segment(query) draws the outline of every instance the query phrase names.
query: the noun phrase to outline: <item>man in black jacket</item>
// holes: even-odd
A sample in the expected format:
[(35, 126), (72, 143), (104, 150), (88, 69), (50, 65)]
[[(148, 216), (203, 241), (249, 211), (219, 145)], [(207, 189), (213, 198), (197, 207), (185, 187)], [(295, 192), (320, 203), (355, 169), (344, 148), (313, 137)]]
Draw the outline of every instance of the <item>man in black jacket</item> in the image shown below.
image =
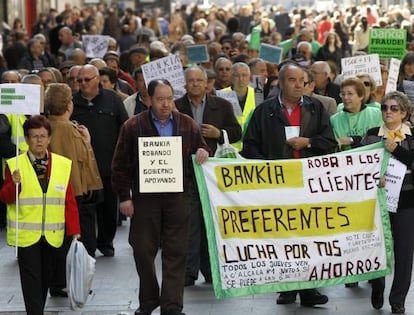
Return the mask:
[(97, 248), (106, 256), (113, 257), (114, 253), (113, 240), (115, 236), (117, 224), (117, 199), (112, 189), (111, 182), (111, 164), (120, 129), (123, 123), (128, 117), (124, 106), (120, 98), (114, 91), (102, 88), (99, 83), (99, 71), (95, 66), (89, 65), (84, 65), (79, 71), (77, 78), (81, 90), (73, 95), (74, 110), (71, 118), (86, 126), (91, 134), (91, 143), (93, 147), (104, 188), (103, 202), (97, 204), (96, 214), (98, 231), (97, 242)]
[[(247, 158), (256, 159), (285, 159), (309, 157), (329, 153), (333, 151), (337, 144), (330, 124), (328, 115), (321, 103), (314, 98), (302, 94), (306, 83), (304, 79), (304, 70), (298, 65), (288, 63), (279, 70), (280, 93), (275, 97), (268, 99), (256, 108), (249, 122), (244, 138), (242, 155)], [(295, 302), (297, 293), (300, 295), (301, 305), (310, 306), (327, 303), (328, 297), (320, 293), (315, 289), (307, 289), (305, 290), (282, 292), (277, 300), (277, 304), (290, 304)], [(286, 127), (298, 127), (298, 136), (287, 139), (286, 134)]]

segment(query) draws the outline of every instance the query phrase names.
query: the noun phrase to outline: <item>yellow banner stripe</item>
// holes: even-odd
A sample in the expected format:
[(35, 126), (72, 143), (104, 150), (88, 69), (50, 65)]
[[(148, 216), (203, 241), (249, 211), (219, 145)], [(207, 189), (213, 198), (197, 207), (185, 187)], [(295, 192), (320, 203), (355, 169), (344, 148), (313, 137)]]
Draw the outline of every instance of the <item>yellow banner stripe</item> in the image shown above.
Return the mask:
[(315, 204), (279, 205), (265, 205), (246, 207), (227, 207), (221, 206), (217, 207), (217, 213), (219, 221), (220, 232), (223, 239), (230, 238), (260, 239), (263, 238), (288, 238), (318, 236), (327, 236), (355, 231), (371, 231), (375, 229), (374, 219), (376, 200), (373, 199), (360, 202), (331, 202)]
[(215, 167), (215, 173), (217, 180), (217, 185), (222, 192), (229, 191), (250, 190), (261, 189), (284, 188), (294, 188), (303, 187), (303, 178), (302, 163), (299, 161), (289, 161), (287, 162), (277, 162), (232, 164), (220, 165)]

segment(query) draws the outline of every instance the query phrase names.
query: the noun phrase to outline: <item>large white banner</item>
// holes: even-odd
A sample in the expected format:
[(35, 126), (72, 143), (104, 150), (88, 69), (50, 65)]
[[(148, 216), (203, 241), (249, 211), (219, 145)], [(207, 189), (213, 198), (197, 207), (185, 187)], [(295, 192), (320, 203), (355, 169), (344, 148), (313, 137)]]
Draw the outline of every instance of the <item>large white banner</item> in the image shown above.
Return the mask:
[(385, 169), (383, 148), (375, 145), (339, 154), (293, 160), (255, 160), (211, 159), (201, 166), (195, 165), (197, 178), (207, 230), (213, 275), (215, 295), (220, 298), (232, 296), (318, 287), (375, 278), (390, 273), (391, 239), (384, 190), (378, 188), (379, 180)]

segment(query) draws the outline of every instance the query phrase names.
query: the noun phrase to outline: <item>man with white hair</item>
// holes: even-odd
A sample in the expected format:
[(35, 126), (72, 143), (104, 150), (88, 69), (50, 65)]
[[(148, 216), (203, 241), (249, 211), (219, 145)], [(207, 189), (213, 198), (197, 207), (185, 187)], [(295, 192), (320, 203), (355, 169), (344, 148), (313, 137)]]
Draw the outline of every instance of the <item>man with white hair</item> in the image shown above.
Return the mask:
[(330, 67), (328, 63), (324, 61), (316, 61), (311, 67), (311, 71), (314, 78), (315, 86), (314, 92), (317, 94), (331, 97), (335, 99), (338, 104), (342, 102), (340, 95), (340, 87), (336, 84), (332, 82), (329, 77), (330, 71)]

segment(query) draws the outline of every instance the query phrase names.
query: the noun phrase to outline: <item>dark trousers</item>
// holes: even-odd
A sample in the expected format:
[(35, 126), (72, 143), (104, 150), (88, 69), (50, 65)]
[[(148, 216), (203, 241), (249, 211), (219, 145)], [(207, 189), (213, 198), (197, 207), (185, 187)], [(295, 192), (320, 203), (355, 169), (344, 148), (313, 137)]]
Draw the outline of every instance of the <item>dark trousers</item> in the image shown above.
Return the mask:
[(50, 286), (51, 290), (61, 290), (66, 288), (66, 257), (72, 241), (72, 237), (65, 236), (63, 243), (61, 247), (56, 249), (56, 252), (54, 264), (52, 266), (53, 271), (52, 272), (52, 276), (50, 282)]
[[(140, 308), (151, 309), (161, 304), (161, 312), (173, 310), (181, 311), (183, 307), (184, 281), (187, 246), (188, 225), (190, 209), (189, 198), (186, 193), (167, 193), (165, 194), (140, 194), (134, 198), (135, 213), (131, 220), (129, 240), (134, 252), (134, 257), (140, 283), (139, 296)], [(161, 243), (162, 251), (162, 284), (161, 291), (157, 280), (154, 261)]]
[[(394, 247), (394, 276), (389, 298), (389, 302), (391, 305), (398, 304), (404, 305), (410, 287), (413, 263), (414, 243), (414, 235), (412, 230), (414, 219), (414, 208), (410, 208), (408, 209), (398, 209), (396, 213), (390, 213), (390, 218)], [(385, 284), (385, 277), (371, 280), (372, 288), (383, 288)]]
[(50, 278), (52, 273), (52, 267), (56, 259), (57, 249), (51, 246), (45, 241), (42, 240), (32, 246), (21, 248), (23, 247), (18, 247), (18, 262), (19, 266), (21, 283), (23, 294), (26, 311), (27, 315), (43, 315), (47, 294), (50, 282)]
[(103, 196), (104, 200), (96, 205), (97, 225), (98, 229), (97, 242), (97, 248), (100, 249), (109, 248), (113, 249), (113, 240), (115, 236), (117, 227), (117, 221), (118, 203), (117, 198), (112, 189), (110, 177), (102, 177), (103, 185)]
[(79, 217), (81, 232), (81, 240), (84, 245), (90, 256), (94, 257), (97, 245), (96, 224), (96, 203), (92, 202), (85, 202), (82, 197), (79, 199), (77, 198)]
[(404, 304), (408, 292), (410, 287), (413, 263), (414, 241), (413, 227), (414, 217), (414, 208), (410, 208), (408, 209), (398, 209), (398, 213), (390, 213), (391, 225), (394, 243), (394, 276), (389, 298), (390, 304)]
[(6, 215), (7, 209), (6, 205), (0, 202), (0, 228), (6, 227), (7, 223)]
[(206, 281), (211, 282), (211, 269), (209, 257), (208, 246), (205, 226), (200, 199), (196, 186), (191, 193), (191, 212), (189, 228), (187, 261), (186, 264), (186, 279), (191, 280), (197, 280), (199, 271), (200, 270)]

